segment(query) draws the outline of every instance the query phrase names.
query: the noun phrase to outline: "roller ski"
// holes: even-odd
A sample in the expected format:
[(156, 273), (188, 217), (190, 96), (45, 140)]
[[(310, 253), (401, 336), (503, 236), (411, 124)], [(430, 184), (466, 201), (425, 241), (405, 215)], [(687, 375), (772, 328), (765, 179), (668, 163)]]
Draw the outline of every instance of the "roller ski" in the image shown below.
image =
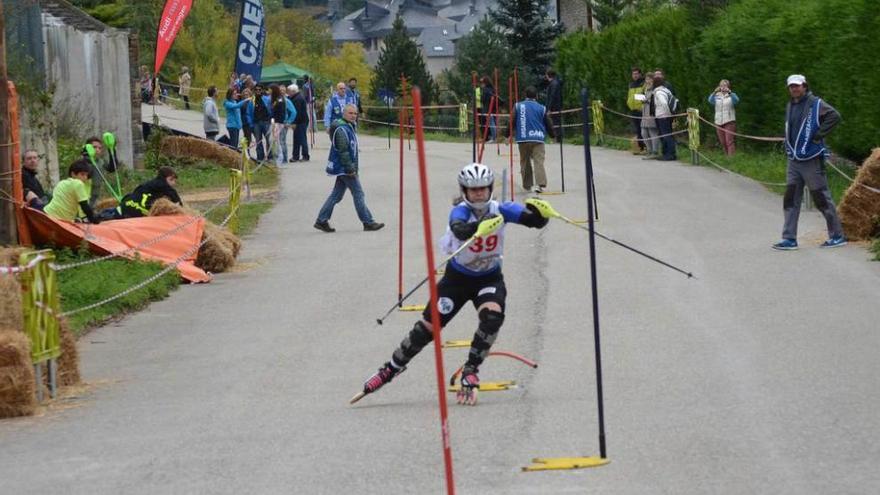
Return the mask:
[(383, 366), (364, 383), (363, 390), (350, 399), (350, 404), (354, 404), (365, 396), (374, 392), (375, 392), (388, 383), (396, 376), (403, 372), (407, 368), (395, 368), (390, 362), (386, 362)]
[(460, 382), (461, 386), (457, 393), (457, 403), (463, 405), (476, 405), (479, 386), (479, 378), (475, 367), (466, 365), (462, 372)]

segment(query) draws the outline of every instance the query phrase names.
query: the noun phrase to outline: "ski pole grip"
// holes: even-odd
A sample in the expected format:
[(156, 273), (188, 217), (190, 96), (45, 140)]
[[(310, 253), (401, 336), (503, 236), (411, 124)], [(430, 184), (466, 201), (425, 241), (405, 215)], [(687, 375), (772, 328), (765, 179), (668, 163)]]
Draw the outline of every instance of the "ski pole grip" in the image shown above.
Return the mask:
[(503, 225), (504, 221), (502, 215), (497, 215), (489, 219), (483, 221), (479, 224), (476, 232), (473, 237), (484, 237), (493, 233), (499, 229)]
[(104, 132), (102, 136), (103, 141), (108, 150), (115, 151), (116, 145), (116, 138), (114, 134), (110, 132)]
[(535, 198), (529, 198), (525, 200), (525, 203), (531, 205), (537, 209), (544, 218), (551, 218), (558, 217), (561, 215), (546, 201), (541, 199)]

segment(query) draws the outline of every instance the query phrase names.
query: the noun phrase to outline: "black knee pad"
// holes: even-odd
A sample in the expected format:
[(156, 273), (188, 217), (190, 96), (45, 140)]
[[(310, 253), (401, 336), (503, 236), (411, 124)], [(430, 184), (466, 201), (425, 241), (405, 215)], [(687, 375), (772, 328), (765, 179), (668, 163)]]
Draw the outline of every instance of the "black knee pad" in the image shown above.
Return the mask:
[(480, 322), (479, 329), (488, 335), (496, 334), (500, 329), (504, 321), (505, 317), (504, 313), (485, 308), (478, 313)]
[(825, 188), (817, 190), (810, 190), (810, 193), (813, 199), (814, 203), (819, 210), (825, 210), (828, 205), (825, 194)]
[(424, 323), (420, 320), (415, 323), (413, 328), (409, 334), (409, 341), (420, 349), (432, 341), (432, 333)]
[(788, 184), (785, 191), (784, 195), (783, 204), (784, 209), (788, 209), (794, 207), (794, 199), (796, 188), (795, 184)]

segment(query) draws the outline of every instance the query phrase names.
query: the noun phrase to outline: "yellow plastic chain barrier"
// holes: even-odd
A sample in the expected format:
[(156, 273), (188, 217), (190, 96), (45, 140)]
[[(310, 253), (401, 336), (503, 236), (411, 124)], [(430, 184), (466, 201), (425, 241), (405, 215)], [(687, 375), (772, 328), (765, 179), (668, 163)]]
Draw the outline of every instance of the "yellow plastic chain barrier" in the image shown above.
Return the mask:
[(238, 234), (239, 230), (239, 223), (238, 210), (240, 205), (240, 201), (242, 185), (242, 171), (233, 169), (230, 169), (229, 196), (229, 211), (231, 216), (228, 224), (229, 228), (233, 233)]
[(459, 120), (458, 124), (459, 132), (466, 133), (468, 129), (468, 123), (467, 106), (466, 102), (459, 105)]
[(695, 108), (687, 108), (687, 120), (689, 140), (689, 149), (692, 151), (697, 151), (700, 147), (700, 125), (699, 110)]
[(604, 126), (604, 117), (602, 109), (603, 105), (601, 100), (594, 100), (591, 104), (592, 115), (593, 119), (594, 131), (597, 137), (598, 142), (603, 142)]
[(23, 289), (22, 300), (24, 319), (24, 329), (31, 342), (31, 353), (33, 364), (39, 364), (57, 358), (61, 355), (59, 332), (59, 325), (55, 315), (60, 314), (59, 298), (57, 290), (56, 275), (51, 266), (55, 259), (53, 252), (49, 250), (27, 252), (21, 255), (19, 261), (22, 266), (27, 265), (36, 259), (40, 258), (32, 269), (21, 272), (20, 281)]

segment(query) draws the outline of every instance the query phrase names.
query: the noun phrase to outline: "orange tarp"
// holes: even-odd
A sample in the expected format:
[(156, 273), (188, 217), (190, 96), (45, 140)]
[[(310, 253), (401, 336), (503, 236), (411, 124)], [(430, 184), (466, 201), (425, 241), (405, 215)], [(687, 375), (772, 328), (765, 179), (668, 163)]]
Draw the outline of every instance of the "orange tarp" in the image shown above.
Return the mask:
[(211, 276), (193, 264), (198, 253), (197, 247), (201, 241), (206, 219), (188, 216), (157, 216), (107, 221), (98, 225), (67, 222), (53, 219), (42, 212), (31, 208), (21, 208), (27, 224), (19, 226), (28, 230), (34, 242), (38, 244), (51, 244), (62, 247), (79, 248), (84, 241), (93, 253), (101, 255), (123, 252), (137, 246), (143, 246), (124, 254), (129, 258), (133, 258), (137, 255), (144, 259), (154, 260), (170, 265), (185, 255), (185, 259), (176, 266), (183, 278), (194, 283), (211, 281)]

